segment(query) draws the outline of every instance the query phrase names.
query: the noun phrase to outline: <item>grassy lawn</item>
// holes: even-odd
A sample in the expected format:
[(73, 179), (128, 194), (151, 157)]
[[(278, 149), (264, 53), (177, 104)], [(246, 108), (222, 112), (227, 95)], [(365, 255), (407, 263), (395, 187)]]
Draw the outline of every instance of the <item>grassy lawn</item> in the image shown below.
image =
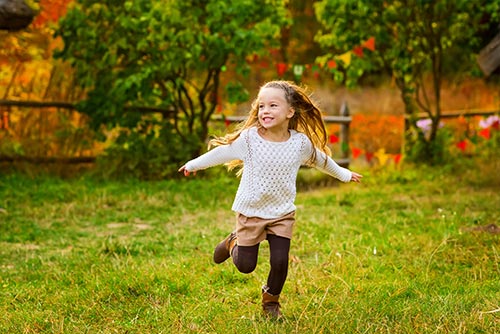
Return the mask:
[(500, 162), (494, 159), (487, 162), (472, 162), (443, 168), (407, 167), (399, 171), (362, 171), (366, 176), (362, 185), (344, 184), (300, 191), (297, 200), (297, 222), (291, 250), (291, 264), (281, 301), (286, 320), (280, 322), (265, 320), (260, 311), (260, 288), (268, 274), (268, 245), (262, 244), (258, 268), (250, 275), (240, 274), (229, 261), (220, 265), (211, 263), (212, 249), (233, 227), (235, 215), (229, 210), (238, 184), (234, 177), (205, 178), (201, 172), (195, 178), (157, 182), (123, 181), (101, 181), (88, 177), (69, 180), (47, 177), (31, 178), (15, 174), (0, 175), (0, 333), (500, 333), (500, 236), (490, 224), (500, 225)]

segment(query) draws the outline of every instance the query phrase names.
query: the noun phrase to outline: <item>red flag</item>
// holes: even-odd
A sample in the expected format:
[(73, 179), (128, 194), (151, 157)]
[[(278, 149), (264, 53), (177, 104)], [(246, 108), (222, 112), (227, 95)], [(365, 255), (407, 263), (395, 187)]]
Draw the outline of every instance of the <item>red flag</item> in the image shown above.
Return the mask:
[(338, 137), (334, 134), (332, 134), (329, 136), (329, 140), (330, 144), (334, 144), (339, 142), (339, 137)]
[(278, 76), (282, 77), (286, 72), (288, 67), (287, 64), (283, 63), (277, 63), (276, 66), (276, 68)]
[(353, 159), (355, 159), (361, 155), (362, 151), (361, 149), (357, 148), (352, 148), (352, 155)]
[(467, 143), (466, 140), (463, 140), (461, 141), (456, 144), (457, 148), (461, 150), (462, 152), (466, 152), (465, 151), (467, 147)]
[(329, 69), (333, 69), (337, 67), (337, 65), (335, 61), (336, 60), (329, 60), (327, 63), (328, 70)]
[(490, 139), (491, 135), (490, 128), (484, 128), (486, 129), (482, 129), (479, 133), (479, 137), (480, 136), (486, 139)]
[(362, 58), (363, 56), (363, 50), (362, 46), (357, 46), (353, 48), (353, 53), (359, 57)]
[(371, 36), (368, 40), (364, 42), (362, 46), (365, 48), (369, 49), (371, 51), (375, 51), (375, 37)]

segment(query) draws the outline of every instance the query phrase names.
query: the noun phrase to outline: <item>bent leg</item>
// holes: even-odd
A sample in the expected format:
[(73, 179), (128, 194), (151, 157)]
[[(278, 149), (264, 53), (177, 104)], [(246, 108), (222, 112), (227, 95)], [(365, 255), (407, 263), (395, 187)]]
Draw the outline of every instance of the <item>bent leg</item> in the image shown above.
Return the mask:
[(233, 248), (232, 254), (233, 262), (239, 271), (243, 273), (250, 273), (254, 271), (256, 267), (258, 258), (259, 244), (252, 246), (240, 246), (238, 245)]
[(270, 265), (271, 267), (267, 282), (268, 292), (272, 295), (279, 295), (281, 292), (287, 277), (289, 261), (290, 239), (278, 236), (272, 234), (268, 234), (267, 237), (270, 247)]

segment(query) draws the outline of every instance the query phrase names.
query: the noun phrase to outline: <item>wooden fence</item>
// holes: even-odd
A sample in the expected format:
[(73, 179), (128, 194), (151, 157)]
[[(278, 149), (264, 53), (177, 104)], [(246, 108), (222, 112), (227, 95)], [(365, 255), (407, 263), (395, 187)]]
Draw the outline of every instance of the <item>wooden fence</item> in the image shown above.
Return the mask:
[[(13, 108), (26, 108), (42, 110), (47, 109), (64, 110), (76, 112), (75, 104), (63, 102), (14, 101), (12, 100), (0, 100), (0, 131), (9, 127), (9, 118)], [(27, 156), (23, 155), (9, 156), (3, 155), (0, 151), (0, 162), (26, 162), (38, 164), (56, 163), (67, 164), (94, 163), (97, 158), (94, 156), (52, 157), (44, 156)], [(336, 116), (324, 116), (324, 122), (327, 124), (340, 124), (339, 140), (342, 147), (349, 147), (349, 129), (352, 118), (349, 113), (348, 105), (345, 102), (340, 109), (340, 115)], [(133, 110), (145, 113), (160, 113), (166, 117), (171, 116), (172, 110), (168, 109), (151, 107), (134, 107)], [(239, 122), (244, 120), (246, 116), (223, 116), (216, 115), (211, 119), (216, 122)], [(341, 150), (341, 157), (335, 159), (339, 165), (347, 167), (350, 164), (349, 149)]]
[[(64, 110), (73, 112), (77, 112), (74, 104), (63, 102), (11, 101), (13, 100), (0, 100), (0, 136), (2, 131), (9, 127), (9, 121), (13, 108), (26, 108), (42, 110)], [(341, 107), (338, 116), (324, 116), (324, 122), (327, 124), (336, 124), (340, 125), (339, 136), (340, 144), (342, 148), (340, 157), (335, 159), (341, 166), (348, 166), (350, 162), (349, 137), (350, 127), (352, 120), (347, 104), (345, 102)], [(25, 162), (37, 164), (57, 163), (66, 164), (72, 164), (91, 163), (95, 162), (96, 157), (92, 155), (82, 156), (42, 156), (10, 155), (5, 155), (0, 152), (0, 162)], [(500, 114), (500, 110), (458, 110), (451, 112), (446, 112), (441, 115), (441, 119), (446, 119), (462, 117), (470, 118), (476, 116), (488, 116)], [(166, 118), (172, 116), (173, 110), (169, 109), (152, 107), (135, 107), (130, 110), (145, 113), (160, 113)], [(233, 123), (243, 121), (247, 116), (225, 116), (215, 115), (211, 120), (217, 122), (228, 122)], [(423, 113), (416, 116), (419, 119), (428, 118), (427, 114)], [(408, 117), (405, 117), (405, 121), (408, 122)]]

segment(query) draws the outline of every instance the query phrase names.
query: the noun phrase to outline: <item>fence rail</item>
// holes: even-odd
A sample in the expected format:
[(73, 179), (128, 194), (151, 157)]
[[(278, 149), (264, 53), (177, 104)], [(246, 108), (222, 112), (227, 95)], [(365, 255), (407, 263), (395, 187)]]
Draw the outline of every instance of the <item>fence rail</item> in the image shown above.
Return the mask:
[[(8, 124), (9, 114), (12, 107), (41, 109), (48, 108), (63, 109), (77, 112), (75, 104), (66, 102), (19, 101), (11, 100), (4, 100), (0, 99), (0, 130), (5, 127), (6, 123)], [(37, 164), (48, 164), (52, 163), (71, 164), (92, 163), (96, 161), (96, 156), (62, 157), (25, 156), (21, 155), (13, 156), (0, 155), (0, 162), (25, 162)], [(343, 147), (349, 147), (349, 128), (352, 118), (349, 114), (349, 110), (345, 102), (341, 107), (339, 116), (324, 116), (324, 122), (328, 124), (340, 124), (340, 141)], [(137, 111), (147, 113), (160, 113), (166, 116), (173, 114), (173, 109), (151, 107), (126, 107), (132, 111)], [(225, 122), (227, 121), (232, 123), (244, 121), (247, 116), (223, 116), (215, 115), (212, 120), (218, 122)], [(341, 157), (334, 160), (340, 165), (346, 167), (350, 164), (349, 150), (342, 150)]]
[[(41, 109), (48, 108), (63, 109), (77, 112), (75, 104), (66, 102), (17, 101), (0, 99), (0, 130), (8, 125), (11, 108), (26, 108)], [(96, 161), (96, 156), (58, 157), (34, 156), (25, 156), (21, 155), (13, 156), (0, 155), (0, 162), (25, 162), (37, 164), (48, 164), (52, 163), (71, 164), (92, 163)], [(326, 124), (340, 124), (340, 130), (339, 137), (342, 148), (349, 148), (349, 129), (352, 121), (347, 104), (343, 102), (338, 116), (327, 115), (322, 118)], [(454, 110), (456, 111), (443, 112), (440, 117), (444, 119), (463, 117), (488, 116), (500, 114), (500, 110)], [(168, 108), (148, 107), (125, 107), (132, 112), (155, 113), (160, 113), (167, 117), (173, 113), (173, 110)], [(215, 115), (211, 120), (217, 122), (227, 122), (234, 123), (244, 121), (247, 116), (227, 116)], [(341, 166), (348, 166), (350, 163), (350, 154), (349, 149), (342, 149), (340, 157), (335, 159)], [(429, 118), (428, 114), (424, 113), (417, 114), (418, 119)], [(409, 119), (408, 115), (404, 116), (407, 122)]]
[[(450, 118), (467, 117), (484, 116), (488, 116), (500, 114), (500, 110), (487, 110), (473, 109), (469, 110), (465, 109), (464, 110), (444, 111), (441, 113), (440, 117), (444, 119)], [(426, 113), (418, 113), (416, 119), (422, 119), (429, 118), (429, 115)], [(409, 115), (405, 115), (405, 119), (409, 119), (410, 117)]]

